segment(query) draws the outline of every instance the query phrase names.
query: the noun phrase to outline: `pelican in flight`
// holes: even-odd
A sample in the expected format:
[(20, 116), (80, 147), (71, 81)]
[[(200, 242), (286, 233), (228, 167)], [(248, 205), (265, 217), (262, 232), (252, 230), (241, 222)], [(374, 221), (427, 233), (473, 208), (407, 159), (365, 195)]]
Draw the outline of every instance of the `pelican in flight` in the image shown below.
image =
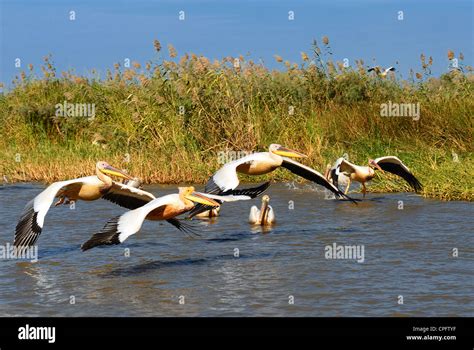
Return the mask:
[(108, 245), (119, 244), (123, 242), (130, 236), (136, 233), (140, 230), (144, 220), (160, 221), (165, 220), (183, 232), (194, 233), (191, 225), (185, 223), (175, 217), (189, 211), (198, 203), (213, 208), (219, 207), (220, 203), (213, 199), (219, 199), (220, 202), (226, 201), (247, 200), (252, 198), (250, 196), (238, 195), (221, 196), (196, 192), (194, 187), (179, 187), (179, 193), (166, 195), (162, 197), (156, 198), (144, 205), (112, 219), (108, 221), (101, 231), (95, 234), (86, 242), (80, 247), (84, 251), (100, 245)]
[(392, 66), (386, 69), (384, 69), (379, 66), (375, 66), (370, 68), (366, 71), (370, 72), (373, 71), (379, 76), (385, 78), (388, 74), (391, 71), (395, 71), (395, 68)]
[(275, 221), (275, 214), (272, 207), (269, 204), (270, 197), (267, 195), (262, 196), (262, 204), (260, 210), (255, 205), (251, 207), (249, 218), (249, 223), (255, 225), (259, 225), (263, 226), (268, 225), (272, 225)]
[(96, 165), (96, 175), (52, 183), (43, 191), (27, 204), (24, 209), (15, 231), (14, 246), (19, 247), (27, 247), (35, 244), (42, 231), (45, 217), (49, 209), (55, 198), (59, 199), (55, 204), (55, 206), (62, 204), (66, 205), (77, 200), (90, 201), (96, 200), (100, 198), (106, 199), (128, 208), (132, 208), (143, 204), (143, 198), (147, 198), (151, 200), (155, 197), (147, 192), (130, 186), (113, 181), (110, 176), (115, 176), (124, 179), (132, 179), (129, 175), (103, 161), (99, 161)]
[[(205, 193), (218, 194), (218, 195), (230, 193), (235, 194), (236, 189), (239, 184), (239, 179), (237, 173), (241, 173), (249, 175), (260, 175), (269, 173), (280, 167), (286, 168), (293, 173), (322, 186), (334, 193), (337, 198), (352, 199), (342, 192), (321, 174), (313, 169), (289, 158), (302, 158), (307, 156), (299, 152), (289, 149), (278, 144), (271, 144), (268, 152), (262, 152), (254, 153), (230, 162), (226, 164), (210, 177), (205, 187)], [(209, 209), (197, 204), (188, 217), (192, 217), (199, 213)], [(268, 187), (270, 183), (266, 183), (252, 190), (261, 189), (260, 193)], [(238, 193), (242, 195), (248, 193)]]
[(348, 177), (348, 182), (344, 193), (348, 192), (352, 180), (362, 183), (362, 190), (364, 197), (367, 191), (365, 183), (375, 177), (375, 170), (386, 171), (401, 177), (417, 192), (422, 191), (422, 185), (400, 159), (394, 156), (386, 156), (375, 159), (369, 159), (368, 166), (359, 166), (351, 163), (343, 158), (339, 158), (331, 170), (327, 172), (328, 179), (337, 187), (339, 178), (342, 174)]

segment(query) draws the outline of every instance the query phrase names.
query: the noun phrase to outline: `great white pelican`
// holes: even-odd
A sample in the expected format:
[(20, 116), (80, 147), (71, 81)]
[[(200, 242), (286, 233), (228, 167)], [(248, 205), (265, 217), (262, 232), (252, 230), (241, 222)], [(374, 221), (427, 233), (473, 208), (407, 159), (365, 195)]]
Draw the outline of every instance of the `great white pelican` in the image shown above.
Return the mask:
[(14, 246), (18, 248), (31, 246), (35, 244), (42, 231), (45, 217), (49, 209), (55, 198), (59, 198), (55, 205), (68, 204), (76, 200), (91, 201), (101, 198), (106, 199), (128, 208), (135, 208), (138, 204), (143, 205), (143, 198), (154, 199), (153, 195), (145, 191), (123, 184), (113, 181), (110, 176), (113, 176), (125, 179), (132, 179), (129, 175), (103, 161), (96, 162), (96, 175), (64, 181), (55, 182), (50, 185), (32, 200), (26, 204), (15, 230)]
[(204, 193), (195, 192), (194, 187), (179, 187), (179, 193), (166, 195), (155, 199), (142, 206), (109, 220), (100, 232), (96, 233), (86, 242), (81, 247), (83, 251), (87, 250), (100, 245), (108, 245), (119, 244), (123, 242), (130, 236), (139, 231), (145, 219), (155, 221), (165, 220), (183, 232), (194, 233), (191, 225), (187, 224), (182, 220), (176, 219), (176, 217), (191, 210), (196, 202), (212, 208), (219, 207), (220, 203), (215, 200), (216, 198), (221, 202), (227, 201), (246, 200), (252, 199), (250, 196), (238, 195), (221, 196)]
[[(302, 158), (307, 156), (278, 144), (270, 144), (268, 152), (262, 152), (254, 153), (233, 161), (227, 163), (211, 176), (206, 185), (204, 192), (207, 193), (218, 194), (233, 193), (239, 184), (239, 179), (237, 173), (252, 175), (260, 175), (269, 173), (280, 167), (285, 168), (293, 173), (322, 186), (334, 193), (336, 197), (353, 200), (342, 192), (317, 171), (309, 167), (289, 158)], [(209, 209), (197, 204), (194, 209), (190, 212), (189, 217), (192, 217), (199, 213)], [(261, 186), (266, 185), (265, 190), (268, 186), (267, 183)]]
[(272, 207), (269, 204), (270, 198), (267, 194), (262, 197), (262, 202), (260, 210), (256, 206), (252, 206), (250, 210), (249, 219), (249, 223), (255, 225), (259, 225), (263, 226), (268, 225), (272, 225), (275, 221), (275, 214)]
[(205, 219), (206, 218), (211, 218), (218, 217), (220, 214), (220, 207), (218, 207), (213, 209), (207, 210), (205, 211), (196, 215), (196, 217)]
[(329, 181), (330, 179), (334, 185), (338, 187), (338, 182), (340, 175), (346, 175), (349, 179), (344, 194), (348, 192), (352, 180), (362, 183), (362, 190), (364, 197), (367, 191), (365, 183), (375, 177), (375, 170), (386, 171), (401, 177), (417, 192), (422, 191), (422, 185), (416, 178), (406, 165), (398, 158), (394, 156), (385, 156), (375, 159), (369, 159), (367, 166), (362, 166), (356, 165), (348, 161), (343, 158), (339, 158), (332, 169), (326, 173)]
[(395, 68), (392, 66), (385, 69), (384, 69), (379, 66), (375, 66), (370, 68), (366, 71), (370, 72), (374, 71), (377, 75), (383, 78), (385, 78), (388, 74), (389, 72), (394, 71), (395, 71)]

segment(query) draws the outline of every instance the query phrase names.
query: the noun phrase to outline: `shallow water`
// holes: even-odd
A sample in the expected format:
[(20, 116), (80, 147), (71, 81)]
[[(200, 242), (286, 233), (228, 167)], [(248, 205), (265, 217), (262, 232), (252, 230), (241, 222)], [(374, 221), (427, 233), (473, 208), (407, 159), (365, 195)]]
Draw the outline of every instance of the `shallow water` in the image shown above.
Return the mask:
[[(2, 281), (0, 292), (0, 316), (474, 316), (474, 267), (473, 204), (466, 202), (443, 202), (422, 198), (411, 193), (387, 194), (368, 194), (367, 199), (358, 205), (326, 199), (318, 187), (308, 185), (273, 184), (267, 192), (277, 216), (277, 223), (271, 229), (252, 228), (247, 222), (250, 205), (260, 205), (260, 200), (224, 204), (221, 217), (211, 222), (193, 219), (203, 236), (196, 239), (186, 236), (167, 223), (146, 222), (139, 234), (131, 237), (121, 246), (109, 246), (82, 252), (79, 247), (110, 218), (125, 211), (108, 201), (78, 202), (74, 211), (67, 206), (51, 209), (46, 217), (44, 229), (39, 241), (39, 261), (34, 262), (0, 259), (0, 274)], [(15, 225), (24, 205), (45, 187), (39, 184), (0, 185), (0, 246), (12, 241)], [(334, 244), (342, 245), (360, 245), (364, 247), (364, 263), (351, 259), (326, 259), (325, 248)], [(176, 186), (152, 186), (145, 189), (159, 195), (175, 192)], [(453, 257), (453, 248), (459, 249), (459, 257)], [(129, 248), (130, 256), (125, 256), (125, 248)], [(399, 209), (399, 201), (403, 201), (403, 209)], [(399, 304), (399, 296), (403, 296), (403, 304)], [(234, 257), (236, 247), (240, 257)]]

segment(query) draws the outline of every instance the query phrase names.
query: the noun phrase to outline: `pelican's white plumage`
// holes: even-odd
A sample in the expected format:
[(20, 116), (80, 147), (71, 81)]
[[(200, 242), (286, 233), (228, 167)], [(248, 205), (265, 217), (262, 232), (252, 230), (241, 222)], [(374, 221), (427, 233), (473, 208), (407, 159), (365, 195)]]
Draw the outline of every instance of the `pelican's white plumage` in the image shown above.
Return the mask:
[(396, 165), (400, 166), (403, 170), (404, 171), (408, 173), (411, 173), (410, 169), (397, 157), (395, 156), (385, 156), (377, 158), (373, 161), (376, 163), (380, 166), (380, 165), (385, 163), (386, 164), (390, 163)]
[(220, 216), (220, 207), (217, 208), (208, 210), (203, 212), (196, 215), (196, 217), (201, 218), (214, 218)]
[(154, 210), (162, 206), (167, 205), (174, 205), (176, 208), (176, 210), (184, 210), (184, 204), (180, 199), (178, 194), (170, 194), (153, 200), (143, 206), (133, 210), (131, 210), (120, 216), (117, 223), (117, 230), (119, 233), (118, 239), (121, 244), (124, 241), (130, 236), (134, 234), (139, 231), (147, 215)]
[(114, 201), (119, 204), (124, 203), (131, 206), (130, 200), (126, 201), (127, 196), (135, 201), (139, 197), (149, 198), (152, 195), (144, 191), (138, 190), (132, 187), (115, 182), (108, 175), (112, 175), (124, 178), (132, 178), (122, 171), (111, 166), (105, 162), (98, 162), (96, 165), (96, 175), (69, 180), (56, 182), (50, 185), (26, 205), (16, 227), (15, 233), (14, 244), (17, 248), (22, 247), (27, 247), (35, 244), (43, 229), (45, 217), (55, 198), (60, 198), (56, 205), (63, 204), (67, 197), (68, 202), (78, 200), (91, 201), (109, 196), (111, 198), (104, 198)]
[(381, 77), (385, 77), (387, 76), (389, 72), (397, 70), (392, 66), (388, 67), (389, 68), (384, 69), (379, 66), (375, 66), (370, 68), (367, 71), (369, 72), (374, 71), (377, 75)]
[(151, 221), (165, 220), (183, 232), (191, 233), (195, 233), (191, 226), (174, 218), (190, 210), (194, 207), (194, 202), (213, 207), (218, 207), (220, 204), (212, 199), (220, 200), (220, 202), (241, 200), (248, 200), (252, 197), (241, 195), (237, 195), (221, 196), (203, 193), (195, 192), (193, 187), (179, 187), (179, 194), (171, 194), (156, 198), (144, 205), (109, 220), (102, 230), (94, 235), (86, 242), (81, 247), (83, 251), (90, 249), (96, 246), (103, 245), (119, 244), (125, 241), (127, 238), (136, 233), (141, 229), (144, 220), (153, 220)]
[[(322, 186), (334, 193), (337, 198), (349, 198), (317, 171), (287, 157), (299, 158), (306, 157), (305, 155), (277, 144), (271, 144), (268, 152), (261, 152), (253, 153), (239, 159), (227, 163), (211, 176), (205, 187), (205, 193), (220, 194), (236, 194), (236, 189), (239, 184), (238, 173), (249, 175), (260, 175), (269, 173), (280, 167), (285, 168), (293, 173)], [(269, 182), (253, 189), (241, 190), (243, 194), (255, 197), (268, 188)], [(209, 209), (202, 206), (198, 205), (190, 212), (189, 218)]]
[(272, 225), (275, 221), (275, 214), (273, 208), (268, 204), (270, 199), (266, 194), (262, 198), (262, 204), (260, 209), (255, 205), (251, 207), (249, 215), (249, 223), (255, 225)]
[(339, 186), (339, 180), (341, 175), (348, 176), (349, 180), (344, 193), (347, 193), (352, 180), (353, 181), (361, 182), (364, 196), (367, 190), (365, 184), (368, 181), (372, 180), (375, 176), (375, 170), (386, 171), (401, 177), (417, 192), (422, 190), (422, 186), (407, 166), (398, 158), (394, 156), (384, 156), (374, 160), (370, 159), (367, 166), (356, 165), (348, 161), (343, 158), (339, 158), (332, 169), (327, 174), (335, 186)]
[(82, 184), (98, 185), (99, 179), (94, 176), (90, 176), (67, 181), (62, 181), (54, 183), (49, 186), (32, 200), (26, 204), (16, 228), (14, 245), (18, 247), (24, 247), (34, 245), (42, 231), (45, 217), (58, 193), (63, 188), (73, 184), (84, 185)]
[(84, 185), (99, 186), (103, 183), (95, 176), (89, 176), (76, 179), (66, 181), (62, 181), (54, 183), (49, 186), (42, 192), (33, 199), (33, 205), (34, 211), (38, 213), (37, 216), (37, 222), (39, 226), (43, 227), (44, 219), (59, 191), (69, 185), (75, 184), (80, 185)]
[[(239, 184), (239, 179), (237, 173), (239, 167), (248, 164), (248, 169), (245, 173), (258, 175), (267, 173), (275, 169), (281, 165), (283, 161), (281, 157), (270, 152), (257, 152), (259, 153), (254, 153), (233, 161), (227, 163), (212, 176), (212, 180), (219, 188), (223, 192), (236, 189)], [(259, 167), (264, 167), (265, 169), (259, 170)], [(268, 171), (264, 170), (268, 169)]]

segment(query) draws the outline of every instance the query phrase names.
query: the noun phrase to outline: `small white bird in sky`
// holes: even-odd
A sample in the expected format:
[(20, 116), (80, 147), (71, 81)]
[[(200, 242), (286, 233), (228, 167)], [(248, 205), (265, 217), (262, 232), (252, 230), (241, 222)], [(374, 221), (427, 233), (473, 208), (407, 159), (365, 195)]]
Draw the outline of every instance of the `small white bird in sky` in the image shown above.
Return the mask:
[(379, 66), (375, 66), (370, 68), (366, 71), (370, 72), (374, 71), (378, 76), (382, 77), (386, 77), (389, 72), (397, 70), (392, 66), (388, 67), (389, 68), (384, 69)]

